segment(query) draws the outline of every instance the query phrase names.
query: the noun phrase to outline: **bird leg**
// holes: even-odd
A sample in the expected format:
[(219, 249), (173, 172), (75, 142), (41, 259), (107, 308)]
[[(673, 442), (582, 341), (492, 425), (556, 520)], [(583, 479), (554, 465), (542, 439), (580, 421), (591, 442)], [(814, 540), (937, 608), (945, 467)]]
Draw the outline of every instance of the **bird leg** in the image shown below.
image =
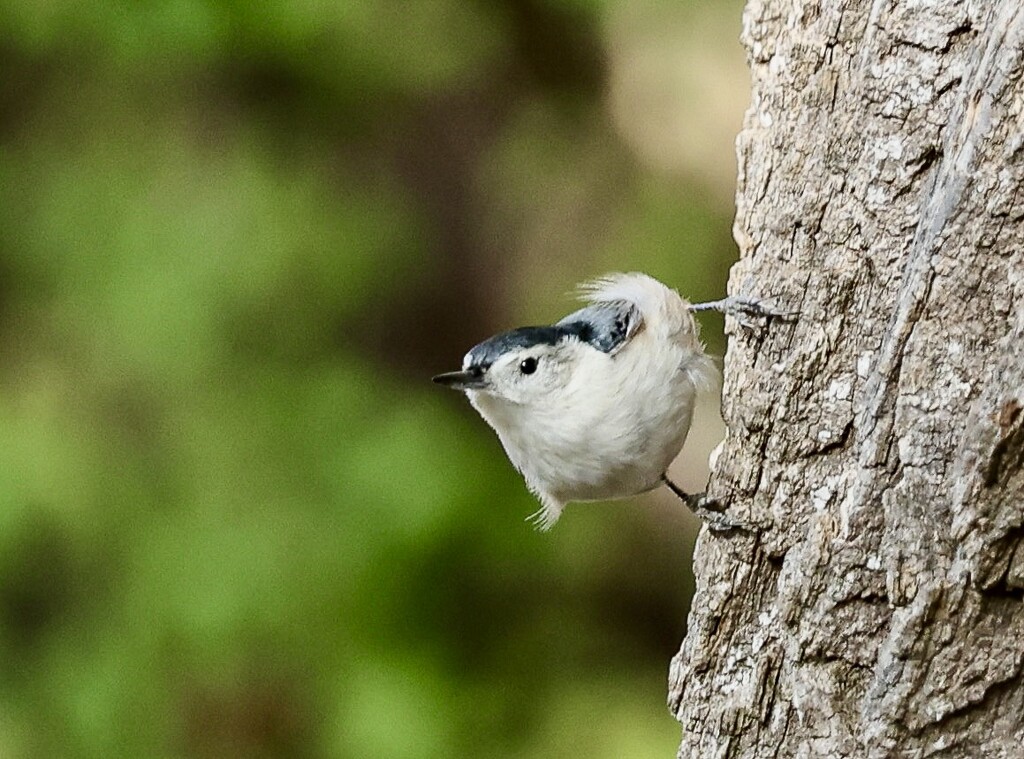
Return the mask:
[(729, 296), (720, 300), (690, 305), (690, 311), (695, 312), (714, 310), (734, 317), (741, 326), (748, 328), (752, 328), (755, 319), (767, 320), (772, 318), (791, 319), (798, 315), (798, 311), (785, 311), (777, 308), (760, 299), (741, 296)]
[(709, 497), (706, 493), (688, 494), (669, 479), (665, 473), (661, 478), (665, 485), (699, 518), (713, 531), (725, 531), (735, 529), (748, 529), (744, 524), (726, 515), (723, 504)]

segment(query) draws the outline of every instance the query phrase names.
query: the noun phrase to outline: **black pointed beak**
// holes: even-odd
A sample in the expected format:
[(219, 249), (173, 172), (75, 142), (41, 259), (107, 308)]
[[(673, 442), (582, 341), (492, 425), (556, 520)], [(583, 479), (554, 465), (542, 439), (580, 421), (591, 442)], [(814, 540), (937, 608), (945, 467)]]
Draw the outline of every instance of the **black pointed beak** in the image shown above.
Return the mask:
[(473, 368), (468, 370), (444, 373), (433, 377), (431, 381), (457, 390), (476, 389), (480, 389), (486, 386), (482, 369), (477, 368)]

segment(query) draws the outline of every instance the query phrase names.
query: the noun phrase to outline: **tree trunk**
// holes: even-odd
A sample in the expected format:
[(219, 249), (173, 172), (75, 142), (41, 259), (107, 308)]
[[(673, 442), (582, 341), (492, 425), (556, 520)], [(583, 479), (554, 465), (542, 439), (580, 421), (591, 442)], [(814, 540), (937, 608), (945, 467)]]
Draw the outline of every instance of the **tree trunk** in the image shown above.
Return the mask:
[(762, 296), (800, 315), (753, 330), (732, 325), (723, 397), (727, 434), (712, 475), (709, 493), (756, 527), (752, 533), (703, 533), (694, 558), (698, 585), (686, 639), (670, 670), (670, 703), (684, 730), (679, 757), (1024, 757), (1024, 291), (1024, 2), (1020, 0), (748, 0), (743, 36), (753, 74), (752, 104), (738, 142), (740, 171), (735, 232), (742, 254), (729, 282), (733, 294)]

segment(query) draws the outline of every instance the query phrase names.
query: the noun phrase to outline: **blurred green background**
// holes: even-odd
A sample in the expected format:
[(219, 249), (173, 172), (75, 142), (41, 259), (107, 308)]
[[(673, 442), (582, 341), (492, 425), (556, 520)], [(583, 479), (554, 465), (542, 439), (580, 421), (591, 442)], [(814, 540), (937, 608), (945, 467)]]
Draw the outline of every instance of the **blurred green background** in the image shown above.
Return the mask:
[[(555, 319), (575, 307), (567, 295), (578, 281), (611, 270), (647, 270), (694, 299), (720, 298), (732, 259), (733, 140), (745, 106), (747, 75), (738, 41), (741, 1), (497, 0), (242, 2), (227, 0), (77, 3), (0, 0), (0, 757), (673, 757), (680, 735), (664, 704), (668, 663), (685, 632), (694, 524), (665, 492), (621, 503), (572, 506), (551, 534), (537, 534), (522, 520), (537, 508), (488, 428), (459, 395), (430, 385), (431, 374), (456, 368), (467, 348), (497, 330)], [(682, 484), (699, 489), (720, 428), (709, 396), (675, 472)], [(721, 321), (704, 324), (711, 349), (722, 353)]]

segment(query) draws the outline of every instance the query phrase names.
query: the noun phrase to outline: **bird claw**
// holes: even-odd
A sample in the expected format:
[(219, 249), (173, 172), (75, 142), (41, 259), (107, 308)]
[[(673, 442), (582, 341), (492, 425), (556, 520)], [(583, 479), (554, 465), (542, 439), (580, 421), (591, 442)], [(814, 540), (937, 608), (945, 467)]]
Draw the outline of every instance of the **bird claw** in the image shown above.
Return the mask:
[(724, 504), (709, 497), (705, 492), (688, 496), (685, 502), (692, 513), (703, 521), (711, 531), (722, 532), (738, 529), (749, 530), (749, 525), (726, 514), (724, 510)]
[(752, 531), (751, 527), (747, 524), (727, 515), (724, 504), (712, 498), (706, 493), (688, 494), (672, 482), (666, 475), (662, 475), (662, 482), (679, 498), (683, 501), (693, 514), (702, 520), (710, 530), (720, 532), (737, 529)]

